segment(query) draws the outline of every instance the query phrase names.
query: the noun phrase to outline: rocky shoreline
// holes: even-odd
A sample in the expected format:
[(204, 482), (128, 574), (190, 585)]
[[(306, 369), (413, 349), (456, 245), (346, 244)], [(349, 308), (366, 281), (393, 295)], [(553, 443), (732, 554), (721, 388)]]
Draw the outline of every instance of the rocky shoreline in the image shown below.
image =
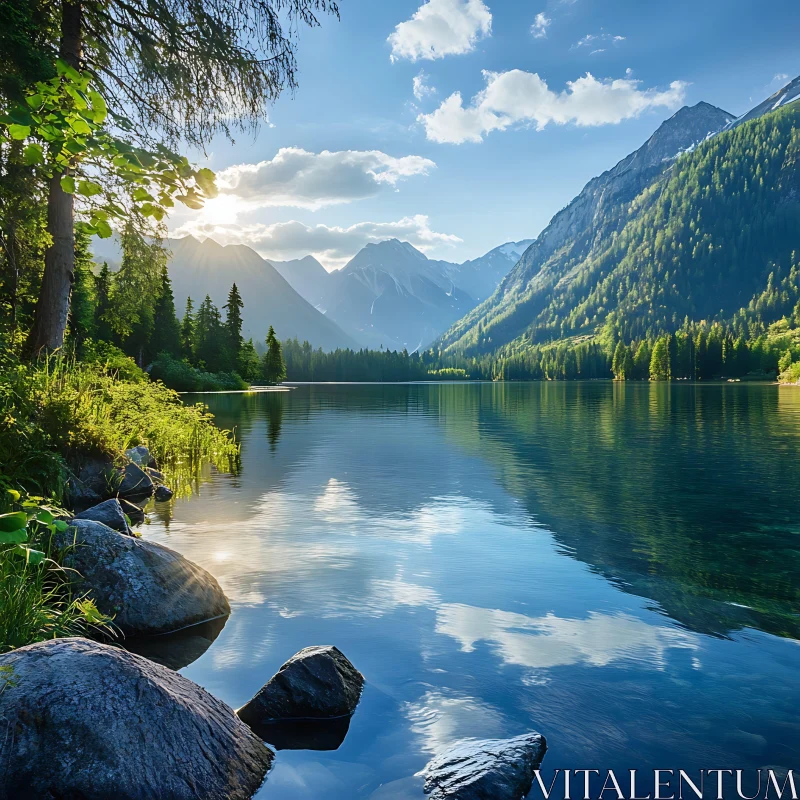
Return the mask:
[[(23, 647), (0, 656), (0, 799), (78, 797), (88, 800), (245, 800), (260, 790), (275, 759), (275, 749), (335, 749), (342, 744), (361, 697), (365, 678), (336, 646), (309, 646), (291, 657), (248, 703), (237, 712), (176, 671), (207, 650), (232, 611), (216, 578), (172, 549), (141, 539), (131, 527), (145, 515), (130, 499), (169, 499), (172, 495), (146, 448), (127, 450), (124, 464), (96, 460), (83, 462), (67, 485), (71, 504), (83, 510), (68, 519), (68, 529), (54, 534), (53, 546), (66, 553), (63, 566), (73, 571), (76, 590), (89, 596), (102, 614), (110, 616), (121, 641), (107, 644), (83, 638), (56, 639)], [(464, 740), (432, 760), (423, 771), (425, 793), (438, 800), (522, 800), (528, 792), (547, 745), (540, 734), (532, 733), (507, 740)], [(181, 639), (175, 652), (165, 659), (156, 643), (168, 634)]]

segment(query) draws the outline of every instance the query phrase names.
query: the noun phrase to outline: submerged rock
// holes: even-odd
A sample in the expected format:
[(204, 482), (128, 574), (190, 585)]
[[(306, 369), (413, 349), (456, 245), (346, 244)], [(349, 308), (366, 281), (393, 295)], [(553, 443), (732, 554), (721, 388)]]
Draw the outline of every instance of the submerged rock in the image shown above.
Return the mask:
[(276, 720), (327, 719), (349, 716), (355, 711), (359, 701), (364, 681), (363, 677), (346, 657), (334, 646), (316, 646), (303, 649), (286, 662), (272, 679), (244, 706), (237, 713), (242, 720), (252, 726), (259, 726)]
[(75, 580), (78, 591), (88, 591), (102, 613), (114, 616), (114, 624), (127, 636), (151, 635), (171, 632), (218, 617), (230, 615), (230, 607), (218, 583), (210, 574), (181, 555), (161, 545), (121, 534), (98, 522), (75, 519), (66, 532), (55, 535), (55, 545), (63, 548), (75, 542), (76, 546), (66, 554), (64, 565), (77, 571), (81, 576)]
[(88, 520), (99, 522), (121, 533), (132, 536), (132, 532), (125, 517), (125, 513), (118, 499), (110, 499), (92, 507), (76, 515), (75, 519)]
[(434, 800), (522, 800), (530, 790), (534, 777), (534, 770), (539, 767), (546, 751), (546, 741), (540, 733), (531, 733), (505, 740), (466, 740), (456, 744), (428, 764), (424, 771), (424, 791)]
[(145, 520), (145, 513), (142, 507), (123, 498), (119, 498), (119, 502), (123, 511), (128, 517), (133, 525), (141, 525)]
[(0, 694), (0, 715), (5, 733), (0, 748), (0, 800), (19, 798), (79, 798), (89, 800), (247, 800), (259, 789), (275, 755), (238, 719), (229, 707), (180, 674), (120, 649), (77, 638), (40, 642), (0, 656), (0, 667), (6, 668), (9, 682)]
[(168, 501), (174, 496), (174, 492), (169, 488), (163, 485), (156, 486), (155, 495), (155, 500), (159, 502), (163, 502)]

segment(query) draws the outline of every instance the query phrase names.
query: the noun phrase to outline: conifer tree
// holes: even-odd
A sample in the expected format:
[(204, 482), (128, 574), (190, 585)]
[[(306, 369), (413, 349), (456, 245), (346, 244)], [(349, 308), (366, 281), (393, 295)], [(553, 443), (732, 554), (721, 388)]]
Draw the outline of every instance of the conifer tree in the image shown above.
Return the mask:
[(240, 358), (243, 344), (242, 329), (242, 322), (241, 309), (245, 306), (235, 282), (232, 287), (229, 293), (227, 304), (223, 307), (226, 312), (225, 328), (228, 340), (228, 345), (233, 361), (237, 368), (240, 366)]
[(286, 367), (283, 358), (281, 345), (275, 334), (274, 328), (270, 326), (266, 339), (266, 352), (263, 359), (263, 376), (266, 383), (275, 384), (282, 382), (286, 377)]
[(181, 327), (175, 312), (174, 297), (167, 267), (164, 265), (161, 276), (161, 286), (158, 298), (155, 304), (153, 318), (153, 330), (148, 349), (153, 357), (158, 356), (159, 353), (165, 352), (173, 356), (179, 356), (181, 352)]
[(94, 335), (99, 341), (111, 342), (115, 339), (110, 322), (112, 305), (111, 301), (112, 285), (111, 274), (107, 263), (103, 262), (100, 272), (95, 278), (94, 292), (95, 296), (94, 317)]
[(194, 354), (194, 309), (193, 302), (190, 296), (188, 296), (183, 317), (181, 321), (180, 332), (180, 344), (183, 357), (188, 360), (193, 362)]

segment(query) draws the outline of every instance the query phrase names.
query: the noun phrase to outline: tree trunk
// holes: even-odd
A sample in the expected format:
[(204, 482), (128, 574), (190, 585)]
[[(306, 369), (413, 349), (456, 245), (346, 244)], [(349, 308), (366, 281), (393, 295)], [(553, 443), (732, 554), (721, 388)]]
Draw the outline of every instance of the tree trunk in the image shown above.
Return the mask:
[[(60, 181), (65, 173), (59, 173), (50, 178), (48, 198), (47, 229), (53, 240), (45, 254), (45, 264), (41, 287), (35, 313), (34, 323), (29, 336), (27, 349), (34, 354), (47, 350), (55, 350), (63, 345), (69, 310), (71, 289), (74, 278), (74, 214), (73, 196), (63, 191)], [(80, 1), (62, 0), (60, 58), (75, 68), (80, 69), (82, 41), (82, 9)]]

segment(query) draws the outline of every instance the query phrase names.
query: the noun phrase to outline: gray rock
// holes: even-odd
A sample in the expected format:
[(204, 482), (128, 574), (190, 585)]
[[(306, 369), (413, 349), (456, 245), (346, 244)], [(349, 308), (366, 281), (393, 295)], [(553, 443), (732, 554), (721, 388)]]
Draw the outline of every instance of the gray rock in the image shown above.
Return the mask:
[(115, 494), (119, 478), (117, 471), (111, 459), (105, 456), (85, 457), (75, 470), (77, 479), (84, 491), (94, 492), (101, 499), (107, 498)]
[(89, 485), (88, 485), (75, 476), (71, 476), (66, 480), (65, 493), (65, 499), (70, 508), (76, 509), (85, 508), (99, 503), (102, 499), (101, 494)]
[(244, 706), (237, 713), (245, 723), (258, 727), (272, 720), (309, 719), (328, 719), (350, 715), (355, 711), (361, 695), (364, 679), (351, 663), (335, 646), (316, 646), (303, 649), (286, 662), (275, 676)]
[(132, 462), (143, 468), (147, 467), (150, 465), (152, 458), (148, 448), (145, 446), (141, 445), (125, 451), (125, 456)]
[(152, 480), (148, 474), (140, 467), (136, 464), (132, 462), (126, 465), (121, 473), (121, 479), (117, 488), (117, 493), (123, 497), (140, 497), (153, 495), (154, 485)]
[(154, 543), (121, 534), (98, 522), (87, 520), (75, 520), (65, 533), (55, 533), (55, 545), (62, 548), (74, 542), (78, 545), (67, 553), (64, 564), (80, 573), (75, 582), (77, 591), (88, 591), (102, 613), (114, 616), (115, 625), (127, 636), (150, 635), (172, 632), (205, 621), (230, 614), (230, 607), (216, 580), (207, 572), (170, 549)]
[(259, 789), (275, 755), (238, 719), (229, 707), (180, 674), (120, 649), (77, 637), (37, 643), (0, 656), (0, 666), (11, 668), (11, 682), (0, 694), (0, 722), (3, 732), (0, 748), (0, 800), (27, 798), (79, 798), (89, 800), (247, 800)]
[(125, 513), (118, 499), (110, 499), (96, 505), (76, 515), (75, 519), (83, 519), (99, 522), (121, 533), (132, 536), (132, 532), (125, 517)]
[(119, 499), (122, 510), (130, 519), (133, 525), (138, 525), (144, 522), (145, 518), (145, 514), (142, 507), (123, 498)]
[(163, 484), (165, 480), (164, 474), (156, 469), (148, 468), (147, 473), (151, 478), (155, 484)]
[(540, 733), (531, 733), (505, 740), (465, 740), (456, 744), (428, 764), (424, 771), (425, 780), (424, 791), (434, 800), (522, 800), (530, 790), (534, 777), (534, 770), (539, 767), (546, 751), (546, 741)]
[(155, 500), (160, 502), (164, 502), (169, 500), (173, 497), (174, 493), (171, 489), (163, 485), (156, 486), (155, 495)]

